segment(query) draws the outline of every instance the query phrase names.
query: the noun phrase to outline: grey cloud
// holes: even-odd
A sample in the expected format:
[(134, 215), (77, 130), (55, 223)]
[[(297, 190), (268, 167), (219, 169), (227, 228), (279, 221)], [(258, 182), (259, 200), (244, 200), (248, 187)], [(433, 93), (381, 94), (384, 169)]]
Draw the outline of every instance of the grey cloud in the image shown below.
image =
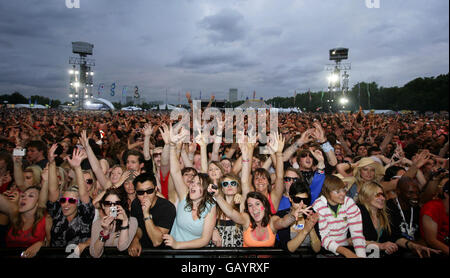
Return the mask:
[(198, 24), (202, 28), (204, 28), (208, 33), (209, 40), (215, 43), (219, 42), (232, 42), (241, 40), (245, 38), (247, 32), (245, 23), (243, 15), (238, 12), (239, 11), (229, 9), (225, 9), (214, 15), (203, 18)]

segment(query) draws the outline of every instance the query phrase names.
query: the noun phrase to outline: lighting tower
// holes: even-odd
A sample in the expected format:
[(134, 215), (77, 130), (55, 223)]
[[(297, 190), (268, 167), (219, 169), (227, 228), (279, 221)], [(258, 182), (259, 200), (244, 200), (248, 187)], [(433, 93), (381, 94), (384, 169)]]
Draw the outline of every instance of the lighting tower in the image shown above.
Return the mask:
[(93, 98), (92, 90), (93, 86), (93, 74), (94, 76), (93, 68), (95, 65), (95, 60), (86, 58), (89, 55), (93, 55), (93, 49), (94, 45), (86, 42), (72, 42), (72, 50), (74, 54), (78, 54), (80, 57), (69, 57), (69, 64), (73, 65), (71, 70), (69, 70), (70, 78), (70, 89), (69, 96), (72, 100), (72, 105), (76, 106), (79, 110), (83, 108), (83, 104)]
[[(346, 104), (348, 103), (348, 86), (349, 74), (347, 73), (351, 68), (351, 63), (341, 63), (342, 60), (346, 60), (348, 57), (348, 48), (335, 48), (329, 50), (329, 58), (331, 61), (335, 61), (335, 64), (327, 65), (326, 70), (330, 72), (328, 79), (328, 88), (329, 96), (327, 100), (324, 108), (325, 111), (334, 112), (340, 109), (345, 109)], [(340, 94), (341, 96), (338, 102), (337, 98)], [(341, 74), (342, 70), (343, 72), (342, 77)]]

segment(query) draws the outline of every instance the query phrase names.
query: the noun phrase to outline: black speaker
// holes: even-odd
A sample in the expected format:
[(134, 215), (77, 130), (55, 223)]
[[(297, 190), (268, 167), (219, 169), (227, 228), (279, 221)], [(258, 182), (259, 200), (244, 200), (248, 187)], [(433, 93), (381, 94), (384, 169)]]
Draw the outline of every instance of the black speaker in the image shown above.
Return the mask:
[(335, 49), (330, 49), (329, 52), (330, 60), (344, 60), (348, 58), (348, 48), (333, 48)]

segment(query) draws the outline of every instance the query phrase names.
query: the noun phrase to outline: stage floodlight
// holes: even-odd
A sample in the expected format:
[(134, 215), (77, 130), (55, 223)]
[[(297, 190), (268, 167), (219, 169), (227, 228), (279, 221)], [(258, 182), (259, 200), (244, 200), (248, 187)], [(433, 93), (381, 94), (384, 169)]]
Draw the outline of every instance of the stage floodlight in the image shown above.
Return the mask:
[(340, 98), (340, 102), (343, 106), (344, 105), (348, 103), (348, 99), (344, 97)]

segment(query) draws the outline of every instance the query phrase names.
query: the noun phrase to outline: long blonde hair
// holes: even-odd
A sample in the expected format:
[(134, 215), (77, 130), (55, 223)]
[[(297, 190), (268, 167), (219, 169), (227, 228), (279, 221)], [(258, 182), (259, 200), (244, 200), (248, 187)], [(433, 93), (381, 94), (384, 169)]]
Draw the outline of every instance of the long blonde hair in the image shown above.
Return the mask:
[[(363, 183), (361, 187), (358, 198), (359, 203), (365, 207), (368, 210), (369, 214), (371, 213), (370, 204), (371, 199), (374, 198), (377, 193), (378, 189), (380, 189), (384, 192), (383, 187), (378, 183), (371, 181)], [(380, 227), (384, 230), (387, 230), (391, 235), (391, 231), (388, 214), (385, 206), (383, 209), (378, 209), (376, 216), (380, 223)]]
[[(12, 234), (15, 236), (19, 235), (19, 231), (23, 229), (23, 225), (24, 225), (21, 215), (21, 213), (17, 212), (18, 213), (13, 213), (11, 216), (11, 222)], [(44, 207), (39, 206), (39, 199), (37, 202), (37, 207), (36, 211), (34, 215), (34, 219), (32, 227), (32, 235), (34, 235), (36, 231), (36, 228), (38, 224), (45, 216), (47, 209)], [(41, 190), (39, 186), (34, 185), (34, 186), (29, 187), (23, 192), (25, 192), (31, 189), (36, 189), (40, 194), (40, 190)]]

